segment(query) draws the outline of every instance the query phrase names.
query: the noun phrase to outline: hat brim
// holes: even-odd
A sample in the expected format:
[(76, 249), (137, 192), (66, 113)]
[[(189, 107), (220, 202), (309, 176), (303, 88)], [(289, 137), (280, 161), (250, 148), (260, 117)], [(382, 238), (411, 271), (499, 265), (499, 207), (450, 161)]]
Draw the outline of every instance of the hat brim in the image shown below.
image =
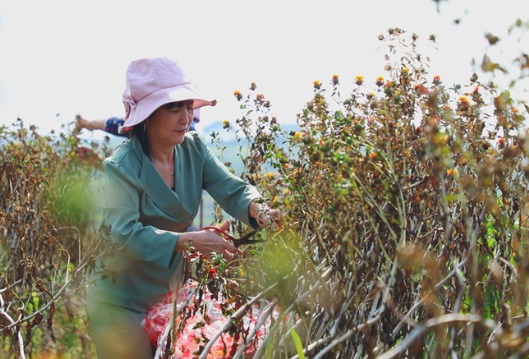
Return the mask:
[(193, 108), (196, 109), (206, 106), (216, 106), (216, 100), (209, 101), (203, 98), (198, 89), (195, 85), (189, 83), (169, 88), (161, 89), (152, 93), (138, 102), (123, 125), (123, 127), (132, 127), (142, 122), (146, 119), (158, 108), (168, 103), (181, 101), (194, 100), (193, 104)]

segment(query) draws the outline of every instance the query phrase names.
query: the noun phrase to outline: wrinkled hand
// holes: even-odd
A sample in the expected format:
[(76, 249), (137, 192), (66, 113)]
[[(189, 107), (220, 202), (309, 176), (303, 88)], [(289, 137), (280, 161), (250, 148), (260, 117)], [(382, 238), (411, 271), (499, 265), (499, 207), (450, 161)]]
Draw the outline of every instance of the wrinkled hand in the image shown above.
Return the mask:
[[(215, 230), (206, 229), (204, 230), (198, 231), (192, 241), (192, 246), (209, 260), (211, 259), (213, 253), (222, 254), (227, 261), (232, 261), (235, 257), (236, 254), (243, 254), (240, 250), (226, 240)], [(219, 227), (223, 230), (228, 231), (231, 222), (228, 220)]]
[(267, 206), (253, 202), (250, 205), (250, 216), (256, 219), (260, 227), (263, 227), (272, 224), (277, 227), (281, 227), (283, 224), (283, 217), (281, 211), (276, 209), (271, 209)]

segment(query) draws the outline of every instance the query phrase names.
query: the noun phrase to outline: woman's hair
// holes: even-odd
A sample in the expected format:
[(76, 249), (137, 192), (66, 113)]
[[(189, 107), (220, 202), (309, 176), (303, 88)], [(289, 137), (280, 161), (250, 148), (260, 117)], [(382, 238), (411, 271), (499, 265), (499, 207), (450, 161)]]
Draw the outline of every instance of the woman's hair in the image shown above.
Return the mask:
[[(145, 130), (145, 122), (147, 119), (136, 125), (133, 127), (131, 137), (136, 137), (140, 143), (141, 147), (146, 156), (150, 158), (150, 145), (147, 134)], [(175, 108), (175, 107), (179, 107), (189, 100), (185, 101), (171, 102), (161, 106), (164, 106), (167, 110), (171, 110)]]
[(150, 158), (150, 146), (146, 131), (145, 130), (145, 121), (144, 121), (134, 126), (133, 127), (131, 137), (136, 137), (140, 143), (142, 149), (146, 156)]

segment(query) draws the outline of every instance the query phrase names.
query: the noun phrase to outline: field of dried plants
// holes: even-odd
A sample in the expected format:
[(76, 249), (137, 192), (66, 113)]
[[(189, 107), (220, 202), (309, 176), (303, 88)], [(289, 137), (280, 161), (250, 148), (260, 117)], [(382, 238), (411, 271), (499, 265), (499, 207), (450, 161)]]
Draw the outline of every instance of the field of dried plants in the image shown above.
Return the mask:
[[(388, 59), (385, 75), (371, 80), (358, 75), (353, 93), (340, 94), (340, 75), (335, 75), (326, 83), (314, 81), (314, 95), (298, 115), (299, 132), (286, 133), (271, 112), (268, 99), (253, 89), (247, 94), (234, 92), (242, 109), (238, 120), (224, 122), (224, 131), (232, 131), (245, 144), (242, 177), (259, 188), (270, 207), (282, 209), (285, 225), (258, 233), (265, 243), (245, 248), (245, 256), (232, 265), (221, 260), (193, 262), (193, 273), (201, 291), (206, 285), (213, 294), (221, 291), (229, 298), (222, 310), (231, 322), (222, 330), (239, 341), (222, 358), (251, 357), (245, 350), (260, 334), (244, 330), (241, 317), (256, 299), (268, 300), (260, 318), (273, 318), (269, 335), (250, 355), (254, 358), (448, 358), (523, 358), (529, 353), (528, 277), (529, 163), (527, 159), (528, 139), (525, 127), (527, 108), (475, 74), (450, 87), (441, 76), (429, 72), (428, 61), (416, 52), (417, 36), (394, 28), (379, 37)], [(84, 307), (84, 289), (95, 258), (100, 255), (97, 214), (90, 191), (94, 178), (101, 177), (100, 158), (107, 150), (81, 148), (75, 134), (43, 137), (22, 125), (14, 129), (1, 128), (0, 222), (0, 356), (42, 358), (95, 357)], [(201, 305), (182, 308), (171, 330), (176, 331)], [(210, 358), (208, 339), (197, 338), (201, 348), (192, 357)], [(519, 64), (523, 73), (529, 66), (529, 56), (521, 54)], [(485, 72), (499, 69), (489, 58), (481, 67)], [(248, 230), (237, 222), (234, 231), (244, 233)], [(223, 146), (214, 133), (211, 146)], [(223, 212), (215, 211), (215, 222), (221, 222)], [(171, 346), (163, 343), (168, 358)]]

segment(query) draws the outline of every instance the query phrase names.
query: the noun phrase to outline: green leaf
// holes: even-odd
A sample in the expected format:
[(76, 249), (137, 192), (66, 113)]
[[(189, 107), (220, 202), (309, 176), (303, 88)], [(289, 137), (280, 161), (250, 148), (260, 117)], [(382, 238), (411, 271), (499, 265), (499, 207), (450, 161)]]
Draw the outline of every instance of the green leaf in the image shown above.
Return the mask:
[(269, 336), (266, 343), (266, 359), (271, 359), (271, 340), (270, 336)]
[(298, 355), (300, 359), (305, 359), (305, 356), (303, 352), (303, 346), (300, 338), (298, 334), (295, 330), (291, 328), (290, 331), (291, 335), (292, 335), (296, 350)]
[(447, 202), (456, 201), (458, 198), (458, 196), (454, 194), (449, 194), (445, 196), (445, 198)]

